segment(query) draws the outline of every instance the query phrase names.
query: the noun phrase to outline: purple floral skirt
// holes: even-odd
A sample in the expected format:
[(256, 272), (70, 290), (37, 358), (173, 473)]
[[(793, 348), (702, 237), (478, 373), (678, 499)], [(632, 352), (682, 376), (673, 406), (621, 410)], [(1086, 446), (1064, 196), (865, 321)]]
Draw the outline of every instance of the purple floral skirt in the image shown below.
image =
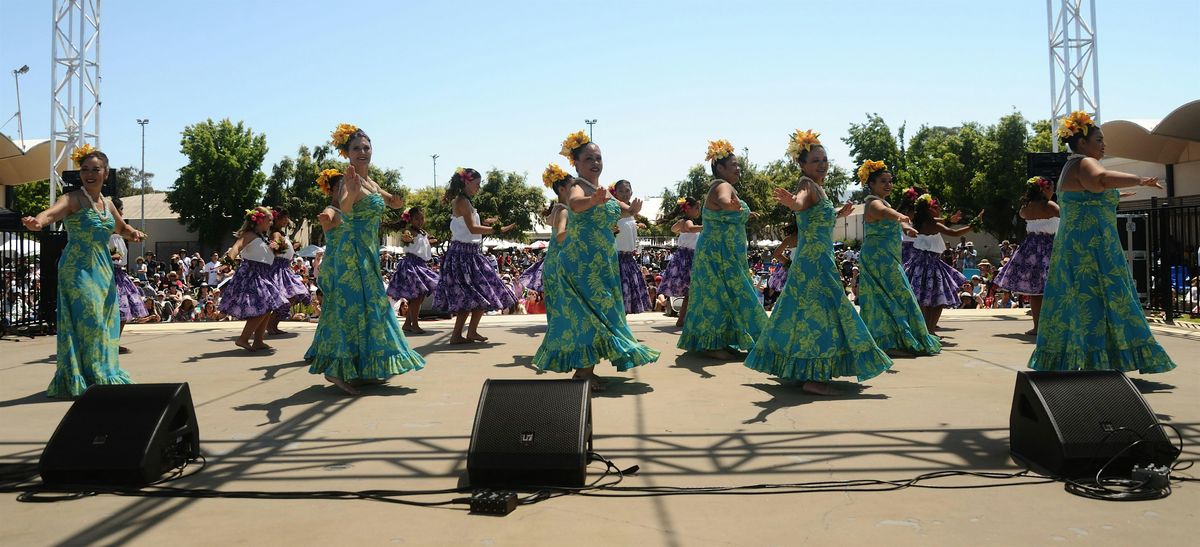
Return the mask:
[(447, 251), (443, 256), (440, 271), (440, 278), (434, 294), (434, 307), (453, 313), (477, 310), (485, 310), (489, 311), (506, 309), (516, 304), (516, 298), (511, 289), (507, 287), (489, 261), (481, 254), (480, 245), (452, 240)]
[(431, 269), (422, 257), (409, 253), (403, 255), (398, 262), (386, 291), (388, 296), (396, 300), (412, 300), (425, 297), (433, 293), (437, 288), (439, 281), (439, 274)]
[(250, 260), (242, 260), (237, 270), (222, 288), (218, 309), (229, 316), (239, 319), (247, 319), (261, 316), (286, 305), (287, 301), (275, 278), (273, 264), (267, 264)]
[(682, 297), (687, 295), (689, 287), (695, 252), (692, 248), (679, 247), (674, 251), (658, 285), (658, 293), (667, 296)]
[(1029, 233), (1016, 252), (1005, 266), (1000, 269), (994, 281), (1000, 287), (1016, 294), (1033, 295), (1043, 295), (1048, 268), (1052, 252), (1054, 240), (1054, 234), (1042, 233)]
[(143, 294), (123, 268), (114, 266), (114, 279), (118, 296), (118, 304), (120, 311), (120, 321), (126, 322), (149, 315), (145, 308)]
[(911, 258), (904, 266), (916, 299), (920, 306), (927, 307), (957, 308), (962, 304), (958, 294), (963, 283), (967, 281), (962, 274), (941, 260), (940, 254), (914, 248)]
[(626, 313), (641, 313), (650, 309), (649, 297), (645, 279), (634, 255), (630, 252), (618, 252), (618, 266), (623, 299)]

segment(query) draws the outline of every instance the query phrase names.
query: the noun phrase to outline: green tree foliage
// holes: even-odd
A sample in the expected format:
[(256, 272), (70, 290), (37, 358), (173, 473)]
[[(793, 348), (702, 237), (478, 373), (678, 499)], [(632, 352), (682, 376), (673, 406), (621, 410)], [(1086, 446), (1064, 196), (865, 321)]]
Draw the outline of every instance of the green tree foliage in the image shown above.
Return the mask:
[(241, 122), (235, 124), (226, 118), (216, 123), (210, 119), (184, 128), (181, 141), (181, 151), (188, 159), (166, 198), (172, 210), (178, 214), (182, 223), (199, 236), (199, 241), (213, 248), (241, 224), (244, 211), (259, 204), (259, 200), (266, 177), (261, 171), (262, 163), (268, 150), (265, 135), (255, 133)]
[(143, 188), (140, 169), (132, 166), (127, 166), (116, 169), (117, 189), (117, 196), (123, 198), (127, 196), (141, 195), (142, 193), (155, 193), (152, 183), (155, 173), (145, 172), (145, 191), (143, 192)]
[(49, 207), (49, 179), (23, 184), (13, 188), (14, 198), (10, 209), (24, 216), (33, 216)]
[(528, 185), (526, 175), (492, 168), (484, 174), (484, 181), (479, 192), (472, 200), (482, 219), (497, 217), (500, 226), (515, 223), (517, 228), (505, 234), (496, 233), (494, 237), (519, 241), (526, 240), (525, 232), (532, 229), (534, 217), (540, 215), (545, 205), (545, 196), (542, 188)]

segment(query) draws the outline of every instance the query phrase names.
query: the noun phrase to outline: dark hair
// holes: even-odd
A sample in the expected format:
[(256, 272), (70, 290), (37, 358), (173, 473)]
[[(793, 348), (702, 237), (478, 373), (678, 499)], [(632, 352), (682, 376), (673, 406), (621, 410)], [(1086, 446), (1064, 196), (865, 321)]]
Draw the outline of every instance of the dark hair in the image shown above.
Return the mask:
[(77, 164), (81, 166), (88, 159), (94, 157), (99, 159), (103, 161), (105, 169), (109, 168), (110, 164), (108, 156), (103, 152), (99, 150), (93, 150), (80, 158)]
[(691, 197), (686, 197), (683, 205), (678, 205), (668, 210), (663, 210), (659, 224), (672, 224), (677, 221), (686, 217), (684, 205), (689, 208), (697, 208), (700, 206), (699, 201)]
[(572, 163), (578, 160), (581, 155), (588, 145), (595, 145), (599, 148), (598, 144), (594, 141), (590, 141), (575, 148), (570, 151)]
[(722, 158), (712, 160), (710, 164), (710, 171), (714, 177), (718, 177), (717, 172), (718, 166), (725, 165), (729, 161), (736, 158), (736, 154), (730, 154)]
[(808, 154), (812, 151), (818, 148), (824, 149), (822, 144), (817, 143), (812, 145), (807, 149), (801, 149), (799, 153), (796, 158), (797, 165), (802, 165), (807, 163)]
[(631, 191), (632, 191), (632, 186), (631, 182), (625, 179), (621, 179), (614, 183), (613, 186), (614, 189), (618, 187), (623, 184), (629, 186)]
[(914, 228), (919, 230), (929, 222), (937, 222), (933, 214), (929, 201), (922, 202), (918, 201), (913, 204), (913, 212), (912, 219)]
[[(914, 212), (915, 200), (917, 198), (909, 199), (903, 191), (899, 201), (899, 205), (896, 210), (901, 213), (907, 216), (912, 216)], [(926, 192), (925, 188), (917, 186), (910, 187), (914, 190), (917, 197)]]
[[(465, 195), (465, 187), (466, 181), (463, 176), (456, 171), (452, 176), (449, 182), (447, 189), (442, 198), (443, 203), (449, 203), (460, 196)], [(479, 172), (472, 168), (463, 168), (462, 173), (466, 175), (471, 179), (482, 178)]]
[(1076, 152), (1078, 147), (1079, 142), (1093, 135), (1100, 129), (1094, 125), (1087, 125), (1087, 135), (1085, 135), (1083, 131), (1076, 132), (1066, 137), (1059, 137), (1060, 142), (1068, 146), (1072, 152)]
[(270, 206), (276, 218), (281, 217), (285, 217), (290, 216), (288, 211), (286, 207), (282, 206)]
[(111, 201), (113, 205), (119, 213), (123, 213), (123, 202), (121, 198), (117, 196), (111, 197)]
[(1026, 183), (1026, 190), (1020, 200), (1021, 207), (1034, 202), (1048, 202), (1049, 200), (1045, 197), (1039, 184), (1032, 184)]
[(371, 139), (362, 129), (358, 129), (353, 133), (341, 144), (337, 145), (337, 149), (341, 151), (343, 155), (347, 155), (349, 150), (350, 144), (357, 138), (363, 138), (371, 143)]

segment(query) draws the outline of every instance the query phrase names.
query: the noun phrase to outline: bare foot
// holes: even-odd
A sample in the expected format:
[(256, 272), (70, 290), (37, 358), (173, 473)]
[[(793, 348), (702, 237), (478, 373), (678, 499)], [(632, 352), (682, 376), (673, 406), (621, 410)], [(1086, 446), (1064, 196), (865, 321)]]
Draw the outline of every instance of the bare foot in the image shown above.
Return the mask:
[(680, 328), (683, 326), (684, 322), (683, 318), (680, 318), (676, 320), (675, 326)]
[(474, 341), (466, 338), (458, 337), (451, 337), (448, 344), (470, 344), (474, 342)]
[(484, 342), (488, 341), (488, 338), (480, 335), (477, 333), (468, 333), (466, 337), (469, 340), (480, 342)]
[(274, 348), (265, 343), (260, 341), (253, 344), (253, 350), (270, 350)]
[(428, 333), (426, 331), (416, 326), (406, 326), (401, 328), (403, 331), (408, 333), (420, 335)]
[(730, 361), (729, 360), (737, 360), (740, 356), (726, 349), (721, 349), (717, 350), (712, 350), (705, 352), (706, 356), (713, 359)]
[(1030, 336), (1036, 336), (1038, 332), (1036, 328), (1032, 328), (1025, 332), (1024, 334)]
[(254, 352), (256, 347), (251, 346), (248, 341), (237, 340), (235, 343), (236, 346), (246, 349), (249, 352)]
[(842, 392), (823, 382), (805, 381), (802, 385), (802, 390), (807, 393), (825, 396), (835, 396), (842, 395)]
[(119, 354), (130, 354), (131, 350), (128, 348), (124, 346), (119, 346), (118, 351)]
[(385, 384), (390, 380), (386, 379), (367, 378), (363, 379), (356, 379), (349, 382), (352, 386), (356, 387), (370, 385), (380, 385)]
[(325, 378), (339, 388), (349, 395), (356, 396), (361, 393), (353, 387), (342, 380), (326, 374)]
[(286, 333), (288, 332), (277, 329), (269, 331), (267, 331), (266, 334), (271, 335), (281, 335), (288, 334)]

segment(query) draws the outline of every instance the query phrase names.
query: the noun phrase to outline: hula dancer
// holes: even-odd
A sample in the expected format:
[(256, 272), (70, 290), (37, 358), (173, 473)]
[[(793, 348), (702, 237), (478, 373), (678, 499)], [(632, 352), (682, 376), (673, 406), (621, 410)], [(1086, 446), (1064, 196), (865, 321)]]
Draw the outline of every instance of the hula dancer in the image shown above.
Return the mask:
[(678, 198), (676, 203), (678, 213), (681, 218), (673, 223), (671, 227), (672, 232), (677, 234), (677, 248), (672, 254), (658, 286), (658, 293), (668, 297), (683, 297), (676, 323), (676, 327), (682, 327), (686, 317), (688, 305), (688, 294), (697, 242), (703, 229), (702, 225), (697, 222), (701, 216), (700, 204), (695, 198)]
[(867, 160), (858, 170), (858, 177), (868, 190), (864, 215), (865, 231), (860, 262), (858, 302), (862, 319), (868, 327), (877, 346), (886, 352), (895, 351), (918, 355), (931, 355), (941, 352), (941, 342), (928, 332), (919, 306), (914, 296), (902, 264), (900, 236), (903, 232), (915, 236), (917, 231), (911, 227), (909, 217), (893, 209), (885, 199), (892, 191), (892, 174), (883, 162)]
[(295, 254), (294, 246), (285, 231), (290, 224), (290, 215), (284, 207), (271, 207), (273, 222), (272, 227), (273, 231), (269, 245), (275, 256), (272, 266), (272, 272), (276, 285), (280, 290), (287, 302), (273, 311), (267, 322), (266, 333), (273, 335), (287, 334), (277, 327), (282, 318), (291, 318), (291, 307), (296, 304), (308, 305), (311, 301), (310, 291), (299, 275), (292, 271), (291, 264)]
[(1036, 348), (1029, 360), (1029, 367), (1038, 370), (1114, 370), (1158, 373), (1173, 370), (1175, 364), (1153, 337), (1139, 302), (1117, 231), (1116, 211), (1119, 200), (1118, 188), (1140, 186), (1162, 188), (1156, 177), (1146, 177), (1106, 170), (1100, 162), (1105, 150), (1103, 134), (1086, 113), (1076, 111), (1065, 119), (1058, 131), (1059, 139), (1069, 146), (1072, 153), (1061, 172), (1058, 194), (1062, 217), (1050, 260)]
[(819, 133), (808, 131), (795, 131), (789, 142), (788, 155), (803, 171), (796, 194), (782, 187), (775, 190), (776, 199), (795, 212), (798, 245), (793, 255), (787, 282), (773, 309), (769, 323), (744, 362), (747, 367), (781, 378), (799, 382), (805, 392), (823, 395), (841, 394), (826, 382), (836, 377), (854, 376), (861, 382), (880, 374), (891, 367), (892, 361), (875, 343), (870, 333), (847, 296), (834, 260), (832, 232), (837, 218), (847, 216), (853, 209), (853, 203), (846, 203), (837, 211), (822, 187), (829, 165), (825, 150), (818, 139)]
[(795, 254), (797, 243), (797, 225), (793, 222), (785, 226), (784, 231), (785, 237), (772, 253), (772, 259), (781, 265), (771, 272), (766, 286), (777, 294), (782, 292), (788, 277), (788, 270), (792, 262), (791, 256)]
[(747, 241), (745, 225), (752, 213), (746, 203), (739, 198), (735, 186), (740, 180), (740, 165), (729, 142), (722, 139), (710, 142), (706, 156), (715, 179), (711, 182), (702, 213), (703, 227), (697, 243), (689, 293), (692, 298), (677, 347), (689, 351), (702, 351), (714, 359), (732, 360), (740, 356), (737, 352), (750, 350), (767, 322), (766, 314), (758, 299), (757, 291), (747, 269)]
[(1019, 214), (1026, 222), (1026, 236), (1007, 264), (1001, 268), (994, 280), (997, 286), (1014, 294), (1029, 296), (1034, 327), (1024, 334), (1037, 335), (1044, 290), (1055, 237), (1060, 221), (1060, 208), (1052, 199), (1054, 192), (1053, 182), (1043, 176), (1028, 179)]
[(269, 235), (273, 219), (270, 208), (260, 206), (246, 211), (243, 224), (234, 234), (237, 239), (233, 245), (226, 253), (228, 260), (236, 257), (242, 259), (233, 275), (223, 287), (218, 310), (235, 319), (243, 319), (247, 322), (234, 344), (251, 352), (273, 349), (263, 341), (270, 312), (288, 303), (278, 284), (274, 269), (275, 252), (271, 248)]
[[(490, 218), (482, 222), (471, 200), (479, 191), (482, 177), (475, 169), (459, 167), (452, 177), (442, 200), (453, 208), (450, 229), (452, 236), (449, 248), (442, 258), (439, 283), (434, 294), (434, 307), (456, 314), (455, 325), (449, 344), (461, 344), (485, 342), (489, 339), (478, 333), (478, 325), (485, 311), (506, 309), (516, 304), (516, 297), (481, 251), (482, 235), (508, 232), (515, 228), (515, 223), (495, 228), (496, 218)], [(467, 315), (471, 318), (466, 335), (462, 334)]]
[(61, 398), (78, 397), (91, 385), (128, 384), (133, 383), (118, 364), (118, 348), (120, 333), (120, 316), (117, 287), (113, 275), (113, 262), (107, 246), (114, 232), (133, 241), (141, 241), (146, 235), (126, 224), (118, 211), (102, 195), (103, 182), (108, 179), (109, 161), (107, 155), (85, 144), (73, 152), (71, 158), (80, 169), (81, 189), (63, 195), (49, 208), (32, 217), (22, 217), (22, 223), (27, 229), (37, 232), (63, 219), (69, 238), (58, 263), (57, 292), (57, 345), (55, 374), (47, 390), (47, 396)]
[[(568, 205), (566, 233), (554, 254), (547, 253), (550, 264), (544, 267), (543, 276), (547, 299), (547, 332), (532, 361), (541, 370), (574, 373), (574, 378), (589, 380), (592, 391), (603, 391), (604, 385), (594, 371), (594, 366), (602, 359), (608, 359), (620, 372), (656, 361), (660, 354), (638, 342), (626, 323), (614, 246), (612, 227), (626, 207), (636, 214), (641, 209), (641, 200), (635, 199), (627, 206), (609, 197), (608, 191), (598, 182), (603, 166), (600, 148), (581, 131), (568, 135), (560, 151), (576, 168), (579, 177), (572, 180), (550, 168), (544, 176), (558, 191), (561, 200)], [(562, 225), (555, 227), (556, 236), (562, 234)]]
[[(128, 250), (123, 236), (114, 233), (110, 238), (108, 247), (114, 263), (114, 280), (118, 294), (118, 304), (120, 312), (120, 330), (122, 334), (127, 323), (148, 315), (144, 303), (144, 295), (126, 271), (128, 264)], [(117, 212), (123, 216), (123, 201), (118, 197), (112, 197), (111, 201)], [(119, 354), (128, 354), (132, 351), (124, 346), (119, 346)]]
[(318, 186), (332, 201), (317, 217), (326, 235), (326, 255), (320, 269), (322, 296), (322, 311), (313, 341), (304, 358), (311, 362), (309, 373), (320, 374), (349, 395), (358, 395), (357, 386), (384, 383), (392, 376), (423, 368), (425, 360), (409, 346), (387, 297), (380, 276), (381, 267), (378, 249), (380, 223), (386, 209), (403, 207), (403, 199), (382, 189), (368, 175), (373, 150), (370, 139), (361, 129), (349, 124), (340, 124), (332, 135), (332, 143), (350, 163), (344, 176), (333, 169), (323, 170), (317, 182)]
[(619, 232), (615, 237), (615, 244), (618, 256), (618, 264), (625, 314), (641, 313), (651, 308), (644, 276), (635, 256), (637, 245), (637, 236), (638, 224), (632, 208), (627, 207), (633, 199), (631, 183), (627, 180), (620, 180), (608, 189), (614, 198), (625, 205), (622, 209), (622, 215), (616, 224)]
[(424, 229), (425, 219), (422, 208), (414, 205), (402, 214), (401, 219), (404, 224), (401, 240), (404, 244), (404, 253), (398, 262), (387, 289), (387, 295), (396, 300), (408, 300), (408, 313), (402, 331), (414, 334), (424, 334), (427, 332), (419, 327), (420, 308), (425, 298), (436, 290), (440, 276), (427, 265), (432, 259), (432, 247), (437, 244), (436, 238), (430, 238)]
[[(905, 270), (917, 301), (921, 308), (928, 332), (935, 333), (938, 329), (937, 325), (944, 308), (957, 308), (962, 304), (958, 294), (962, 284), (967, 281), (963, 274), (942, 260), (942, 254), (946, 249), (943, 235), (958, 237), (973, 231), (972, 227), (949, 228), (939, 220), (941, 213), (938, 201), (927, 193), (916, 198), (914, 207), (913, 226), (918, 232), (914, 245), (913, 255), (905, 265)], [(970, 223), (977, 226), (984, 216), (982, 210)], [(948, 219), (953, 224), (962, 217), (957, 212)]]

